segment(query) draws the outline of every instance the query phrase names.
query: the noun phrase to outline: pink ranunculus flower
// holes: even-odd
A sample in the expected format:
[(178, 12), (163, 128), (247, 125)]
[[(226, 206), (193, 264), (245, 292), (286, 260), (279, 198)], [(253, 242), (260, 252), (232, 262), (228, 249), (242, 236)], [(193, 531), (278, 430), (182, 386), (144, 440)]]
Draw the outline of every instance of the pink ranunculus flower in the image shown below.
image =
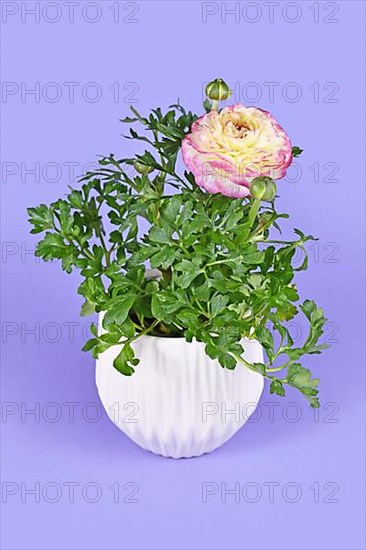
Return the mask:
[(292, 148), (291, 143), (286, 133), (269, 112), (253, 107), (245, 107), (239, 103), (230, 107), (226, 107), (219, 112), (213, 110), (193, 123), (190, 134), (186, 136), (182, 143), (182, 154), (185, 165), (194, 174), (197, 184), (210, 193), (219, 193), (231, 197), (239, 198), (248, 196), (250, 183), (257, 176), (268, 176), (278, 180), (286, 175), (286, 171), (292, 160)]

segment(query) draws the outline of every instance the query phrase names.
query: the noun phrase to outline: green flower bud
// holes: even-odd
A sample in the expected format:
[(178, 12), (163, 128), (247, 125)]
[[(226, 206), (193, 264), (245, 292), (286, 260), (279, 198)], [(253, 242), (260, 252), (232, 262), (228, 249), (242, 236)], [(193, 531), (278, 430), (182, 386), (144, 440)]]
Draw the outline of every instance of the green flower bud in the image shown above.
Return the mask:
[(143, 175), (147, 175), (153, 171), (154, 169), (153, 167), (146, 165), (138, 161), (134, 161), (133, 165), (136, 171), (141, 174)]
[(231, 93), (230, 89), (223, 79), (216, 79), (215, 80), (207, 84), (205, 91), (207, 96), (210, 100), (217, 101), (222, 101), (227, 99), (230, 97)]
[(263, 176), (261, 177), (257, 177), (253, 179), (250, 185), (250, 193), (253, 198), (265, 201), (271, 201), (275, 198), (276, 192), (276, 186), (275, 182), (272, 178)]

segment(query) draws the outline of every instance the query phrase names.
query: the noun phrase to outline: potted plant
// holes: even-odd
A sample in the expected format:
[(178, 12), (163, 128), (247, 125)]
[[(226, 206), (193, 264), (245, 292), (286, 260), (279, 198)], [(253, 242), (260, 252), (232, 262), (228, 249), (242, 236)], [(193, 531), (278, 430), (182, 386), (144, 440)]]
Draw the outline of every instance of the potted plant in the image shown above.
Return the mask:
[[(99, 327), (92, 325), (92, 335), (83, 348), (97, 358), (97, 387), (109, 417), (139, 445), (156, 453), (172, 457), (196, 456), (219, 447), (242, 426), (259, 401), (265, 377), (270, 383), (270, 392), (284, 397), (287, 385), (299, 389), (313, 407), (319, 407), (317, 382), (300, 362), (306, 354), (318, 354), (327, 345), (319, 343), (325, 321), (322, 310), (311, 300), (300, 301), (294, 280), (295, 272), (307, 269), (307, 259), (296, 269), (293, 264), (294, 253), (313, 238), (296, 229), (294, 240), (284, 240), (278, 234), (280, 220), (289, 216), (276, 211), (276, 180), (283, 177), (293, 158), (302, 153), (301, 149), (292, 146), (287, 135), (271, 114), (261, 109), (238, 104), (220, 109), (219, 101), (228, 99), (230, 91), (224, 80), (216, 79), (206, 87), (205, 114), (199, 117), (186, 110), (180, 103), (171, 105), (165, 115), (158, 107), (145, 117), (132, 107), (133, 116), (121, 121), (132, 125), (128, 138), (148, 144), (148, 149), (132, 158), (117, 158), (112, 154), (99, 161), (100, 168), (83, 175), (80, 189), (71, 189), (65, 198), (28, 209), (33, 234), (46, 233), (36, 248), (36, 255), (47, 261), (58, 259), (68, 274), (76, 267), (84, 278), (77, 291), (84, 299), (80, 315), (99, 314)], [(301, 346), (295, 345), (286, 324), (301, 312), (309, 322), (309, 332)], [(179, 174), (176, 167), (180, 152), (187, 170)], [(219, 414), (235, 409), (239, 403), (241, 414)]]

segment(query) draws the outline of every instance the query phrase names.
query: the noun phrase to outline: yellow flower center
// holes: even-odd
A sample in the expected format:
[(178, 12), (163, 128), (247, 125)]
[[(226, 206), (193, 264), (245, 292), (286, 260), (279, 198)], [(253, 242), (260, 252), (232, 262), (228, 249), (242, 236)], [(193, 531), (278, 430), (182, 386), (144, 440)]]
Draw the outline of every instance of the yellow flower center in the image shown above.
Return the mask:
[(245, 138), (248, 134), (256, 129), (256, 124), (252, 117), (246, 116), (240, 116), (240, 114), (231, 114), (231, 116), (226, 117), (223, 121), (223, 131), (228, 138), (241, 139)]

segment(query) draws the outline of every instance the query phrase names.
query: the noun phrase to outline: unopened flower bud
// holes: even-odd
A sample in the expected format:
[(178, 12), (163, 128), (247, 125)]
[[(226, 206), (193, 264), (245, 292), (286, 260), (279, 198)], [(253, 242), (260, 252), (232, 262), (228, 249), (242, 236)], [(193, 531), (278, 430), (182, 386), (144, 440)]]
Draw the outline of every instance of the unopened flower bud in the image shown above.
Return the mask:
[(260, 176), (262, 177), (257, 177), (253, 179), (250, 185), (250, 193), (253, 198), (265, 201), (271, 201), (275, 198), (276, 192), (276, 185), (273, 179), (265, 176)]
[(219, 101), (227, 100), (230, 97), (231, 93), (230, 89), (223, 79), (216, 79), (215, 80), (207, 84), (205, 91), (207, 96), (210, 100)]
[(143, 175), (147, 175), (153, 171), (154, 169), (153, 167), (149, 166), (138, 161), (134, 161), (133, 165), (136, 171), (139, 173)]

